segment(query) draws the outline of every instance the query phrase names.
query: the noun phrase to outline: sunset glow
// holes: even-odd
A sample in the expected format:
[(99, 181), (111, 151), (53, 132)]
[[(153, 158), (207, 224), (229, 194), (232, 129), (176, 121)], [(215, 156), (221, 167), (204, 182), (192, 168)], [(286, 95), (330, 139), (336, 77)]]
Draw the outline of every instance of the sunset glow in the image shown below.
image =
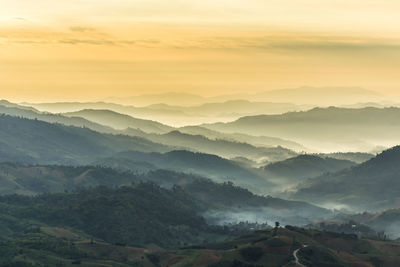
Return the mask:
[(385, 93), (396, 94), (400, 64), (400, 23), (397, 12), (400, 8), (399, 1), (356, 0), (344, 1), (313, 0), (279, 1), (275, 0), (227, 1), (110, 1), (52, 1), (44, 0), (34, 1), (20, 0), (16, 1), (0, 0), (0, 76), (2, 97), (17, 101), (72, 100), (78, 96), (82, 99), (98, 100), (111, 96), (131, 96), (148, 93), (161, 93), (170, 91), (192, 93), (210, 96), (228, 93), (258, 92), (273, 89), (306, 85), (323, 86), (359, 86)]

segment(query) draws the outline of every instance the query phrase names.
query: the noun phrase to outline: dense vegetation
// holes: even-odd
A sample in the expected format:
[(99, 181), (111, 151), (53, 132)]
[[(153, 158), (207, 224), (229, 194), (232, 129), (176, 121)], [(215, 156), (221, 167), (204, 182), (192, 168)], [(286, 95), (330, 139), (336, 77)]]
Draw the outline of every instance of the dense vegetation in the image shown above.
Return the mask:
[(54, 226), (69, 227), (86, 233), (99, 239), (112, 243), (120, 243), (134, 245), (157, 244), (165, 247), (176, 246), (188, 242), (194, 243), (203, 241), (200, 232), (211, 232), (204, 219), (197, 214), (204, 208), (182, 190), (167, 190), (151, 183), (141, 183), (134, 186), (113, 189), (105, 187), (100, 187), (92, 189), (83, 189), (69, 193), (49, 194), (32, 197), (13, 195), (4, 196), (0, 198), (0, 207), (2, 218), (13, 218)]
[[(57, 193), (70, 192), (77, 189), (104, 186), (111, 188), (146, 181), (151, 181), (165, 188), (183, 191), (207, 208), (204, 215), (208, 220), (219, 224), (222, 217), (229, 216), (235, 216), (234, 223), (247, 220), (249, 213), (254, 214), (260, 217), (260, 223), (264, 223), (267, 219), (271, 222), (275, 219), (285, 220), (291, 218), (290, 223), (299, 222), (310, 223), (316, 220), (330, 215), (330, 211), (302, 202), (290, 201), (272, 197), (267, 197), (254, 194), (248, 190), (235, 185), (231, 181), (219, 184), (203, 177), (165, 170), (151, 171), (145, 174), (137, 174), (129, 172), (121, 172), (108, 168), (88, 166), (75, 167), (67, 166), (28, 166), (19, 164), (3, 163), (0, 167), (0, 195), (15, 193), (19, 194), (34, 195), (45, 193)], [(195, 212), (201, 212), (197, 208)]]

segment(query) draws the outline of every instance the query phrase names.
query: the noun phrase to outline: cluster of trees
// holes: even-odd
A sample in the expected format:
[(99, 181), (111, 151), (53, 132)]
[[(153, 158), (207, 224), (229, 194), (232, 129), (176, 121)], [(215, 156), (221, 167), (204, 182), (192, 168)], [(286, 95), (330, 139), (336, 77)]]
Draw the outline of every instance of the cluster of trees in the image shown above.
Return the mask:
[(182, 191), (164, 189), (153, 183), (140, 183), (133, 186), (128, 186), (114, 189), (103, 186), (91, 189), (82, 189), (69, 193), (45, 194), (34, 197), (14, 195), (0, 197), (0, 214), (24, 220), (34, 220), (47, 225), (53, 226), (70, 227), (84, 232), (99, 239), (112, 243), (120, 243), (137, 246), (154, 243), (164, 247), (178, 246), (182, 243), (192, 243), (201, 241), (201, 232), (213, 232), (208, 227), (204, 219), (198, 215), (199, 207), (194, 199)]

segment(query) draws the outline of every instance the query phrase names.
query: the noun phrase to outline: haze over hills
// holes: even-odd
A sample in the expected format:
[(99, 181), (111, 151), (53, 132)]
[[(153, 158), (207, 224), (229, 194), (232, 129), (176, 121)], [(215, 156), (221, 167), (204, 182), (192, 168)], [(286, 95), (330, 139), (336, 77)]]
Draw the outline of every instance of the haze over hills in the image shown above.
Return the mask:
[(291, 149), (295, 151), (307, 151), (308, 149), (298, 143), (288, 140), (276, 137), (253, 135), (244, 134), (238, 133), (224, 133), (208, 129), (204, 127), (198, 126), (184, 126), (186, 127), (177, 128), (180, 132), (193, 135), (201, 135), (206, 137), (210, 139), (218, 139), (229, 140), (238, 142), (247, 143), (251, 144), (255, 146), (263, 146), (267, 147), (276, 146), (280, 146)]
[[(358, 144), (365, 143), (372, 149), (384, 142), (396, 141), (398, 108), (373, 108), (351, 109), (331, 107), (274, 115), (247, 116), (233, 122), (174, 128), (155, 121), (139, 119), (111, 110), (84, 109), (64, 114), (53, 114), (3, 101), (0, 106), (0, 125), (0, 163), (0, 173), (0, 250), (3, 237), (9, 242), (19, 242), (15, 236), (31, 239), (29, 229), (36, 229), (34, 234), (50, 242), (65, 242), (65, 235), (81, 241), (93, 239), (84, 246), (93, 246), (97, 242), (103, 242), (103, 253), (110, 253), (111, 243), (123, 248), (129, 246), (175, 248), (187, 245), (207, 246), (209, 252), (216, 246), (230, 244), (241, 234), (250, 235), (251, 230), (268, 227), (276, 222), (321, 229), (321, 240), (316, 234), (318, 230), (306, 230), (290, 226), (282, 234), (296, 235), (296, 239), (308, 236), (307, 243), (317, 245), (310, 251), (305, 247), (297, 251), (305, 264), (325, 263), (316, 259), (315, 252), (330, 263), (344, 264), (350, 261), (332, 248), (352, 251), (352, 263), (361, 262), (361, 258), (354, 259), (359, 251), (363, 255), (381, 255), (377, 252), (378, 246), (367, 238), (382, 240), (379, 246), (387, 246), (384, 235), (376, 232), (386, 231), (390, 238), (398, 237), (398, 211), (385, 209), (396, 208), (399, 200), (398, 175), (399, 148), (395, 147), (375, 157), (372, 153), (350, 152), (336, 152), (342, 147), (359, 152)], [(251, 264), (269, 262), (283, 253), (265, 251), (261, 254), (269, 260), (249, 260), (244, 256), (230, 256), (220, 264), (236, 264), (232, 258)], [(325, 150), (327, 142), (335, 146), (334, 153), (298, 154), (309, 146)], [(141, 252), (141, 260), (154, 267), (152, 256), (140, 248), (129, 248)], [(273, 233), (260, 242), (289, 242)], [(259, 243), (253, 241), (243, 247), (230, 247), (230, 251), (240, 251)], [(350, 232), (352, 237), (337, 233), (328, 233), (325, 229)], [(372, 215), (355, 215), (350, 212), (381, 211)], [(288, 254), (294, 255), (296, 242), (292, 240)], [(152, 108), (174, 109), (165, 105), (156, 105)], [(328, 240), (342, 244), (334, 246), (324, 243)], [(42, 251), (42, 261), (52, 262)], [(344, 210), (346, 214), (318, 206)], [(338, 226), (326, 226), (333, 220)], [(386, 257), (380, 256), (381, 262), (387, 261)], [(356, 223), (357, 231), (350, 227)], [(169, 254), (161, 254), (167, 259)]]
[[(219, 209), (222, 216), (224, 209), (246, 210), (248, 208), (269, 208), (274, 209), (278, 212), (289, 211), (293, 213), (296, 209), (308, 214), (313, 214), (318, 217), (331, 215), (330, 211), (304, 202), (285, 200), (269, 196), (267, 197), (255, 194), (244, 188), (237, 186), (231, 182), (221, 183), (217, 183), (208, 178), (202, 176), (162, 169), (158, 169), (144, 174), (129, 172), (97, 166), (71, 166), (49, 165), (30, 165), (14, 163), (0, 163), (0, 184), (1, 186), (0, 195), (8, 195), (12, 194), (29, 195), (35, 196), (45, 193), (59, 193), (78, 190), (82, 188), (95, 188), (101, 186), (111, 188), (123, 186), (128, 186), (144, 182), (149, 182), (154, 183), (164, 188), (177, 190), (179, 188), (189, 194), (196, 199), (205, 203), (208, 209)], [(302, 215), (303, 220), (310, 216)], [(288, 214), (284, 217), (289, 217), (294, 216)], [(241, 216), (237, 215), (238, 223)]]
[(118, 113), (108, 110), (101, 110), (85, 109), (75, 112), (63, 113), (64, 116), (71, 117), (80, 117), (96, 123), (109, 126), (118, 130), (123, 130), (129, 128), (139, 129), (145, 132), (154, 133), (167, 133), (175, 128), (154, 121), (138, 119), (134, 118), (130, 116)]
[(333, 152), (335, 153), (330, 153), (322, 154), (324, 153), (316, 154), (316, 155), (323, 158), (331, 158), (341, 160), (349, 161), (354, 162), (359, 164), (371, 159), (372, 158), (376, 156), (376, 154), (369, 153), (355, 152), (349, 152), (345, 153), (341, 152)]
[(273, 184), (267, 180), (264, 176), (255, 169), (250, 169), (243, 167), (232, 161), (213, 155), (201, 153), (195, 153), (182, 150), (180, 151), (173, 151), (166, 153), (146, 153), (131, 151), (121, 152), (98, 160), (93, 164), (124, 170), (136, 171), (138, 163), (144, 162), (155, 166), (151, 169), (160, 169), (175, 170), (181, 172), (195, 174), (211, 178), (215, 181), (222, 182), (232, 181), (239, 185), (250, 189), (254, 192), (261, 193), (267, 193), (269, 188), (272, 188)]
[(325, 174), (319, 177), (308, 180), (299, 186), (292, 198), (305, 200), (331, 207), (338, 206), (346, 207), (351, 210), (366, 211), (372, 211), (381, 210), (398, 207), (398, 203), (400, 198), (400, 182), (399, 177), (400, 169), (399, 165), (400, 155), (400, 148), (398, 146), (387, 150), (366, 162), (352, 168), (329, 174)]
[(181, 0), (75, 0), (71, 1), (29, 0), (0, 1), (0, 267), (319, 267), (400, 267), (400, 0), (284, 0), (189, 1)]
[[(161, 155), (155, 152), (163, 152), (172, 151), (174, 147), (161, 144), (139, 137), (99, 133), (86, 128), (75, 127), (58, 124), (52, 124), (38, 120), (32, 120), (2, 115), (0, 121), (2, 126), (0, 130), (1, 141), (0, 156), (0, 161), (46, 164), (64, 164), (81, 165), (94, 163), (117, 168), (134, 171), (148, 171), (160, 168), (178, 170), (188, 173), (193, 172), (201, 175), (205, 175), (220, 181), (236, 181), (241, 185), (261, 191), (268, 188), (270, 184), (256, 169), (241, 167), (238, 163), (209, 154), (194, 153), (187, 151), (175, 151)], [(277, 160), (281, 157), (286, 158), (296, 154), (292, 151), (281, 148), (258, 148), (238, 143), (237, 153), (245, 148), (250, 148), (255, 153), (261, 153), (261, 156)], [(208, 141), (217, 144), (222, 148), (224, 144), (229, 147), (231, 143), (220, 141)], [(242, 155), (250, 152), (241, 151)], [(140, 151), (149, 153), (141, 153)]]
[(210, 139), (201, 135), (194, 135), (182, 133), (179, 131), (174, 131), (164, 134), (150, 134), (144, 133), (139, 130), (131, 129), (127, 129), (122, 133), (132, 136), (137, 136), (145, 138), (154, 142), (189, 150), (218, 155), (225, 158), (246, 157), (249, 159), (257, 161), (279, 161), (296, 155), (297, 153), (289, 149), (278, 146), (279, 141), (272, 146), (266, 147), (258, 147), (242, 142), (237, 142), (236, 140), (224, 139)]
[(149, 105), (163, 103), (167, 105), (180, 105), (185, 102), (187, 106), (194, 105), (200, 105), (207, 102), (206, 97), (194, 94), (178, 92), (168, 92), (170, 93), (154, 94), (145, 94), (136, 96), (128, 97), (109, 97), (104, 101), (119, 103), (125, 105), (130, 105), (147, 106)]
[(117, 99), (109, 99), (105, 102), (73, 102), (39, 103), (22, 103), (23, 105), (33, 107), (39, 110), (55, 113), (75, 112), (84, 109), (110, 110), (137, 118), (157, 121), (168, 125), (183, 126), (205, 123), (228, 122), (244, 116), (266, 114), (277, 114), (294, 111), (303, 111), (317, 106), (321, 107), (333, 105), (351, 105), (355, 103), (377, 102), (388, 103), (389, 98), (375, 92), (355, 87), (298, 87), (300, 88), (274, 90), (253, 94), (224, 95), (216, 97), (204, 97), (196, 95), (183, 93), (171, 93), (156, 95), (144, 95), (136, 97)]
[(307, 179), (317, 177), (323, 174), (336, 172), (345, 169), (347, 169), (356, 165), (356, 163), (351, 161), (331, 158), (324, 158), (313, 155), (301, 155), (282, 161), (269, 164), (263, 167), (263, 169), (268, 177), (277, 183), (294, 187)]
[(281, 102), (282, 101), (299, 104), (305, 104), (319, 106), (325, 106), (338, 105), (351, 104), (359, 102), (377, 101), (388, 100), (388, 97), (374, 91), (368, 90), (358, 87), (319, 87), (303, 86), (303, 87), (273, 90), (260, 93), (254, 95), (253, 98), (265, 101)]
[[(44, 121), (52, 123), (58, 123), (70, 126), (85, 127), (102, 133), (121, 134), (144, 138), (157, 143), (161, 143), (175, 148), (216, 154), (228, 158), (240, 156), (252, 157), (256, 160), (269, 161), (281, 160), (294, 155), (295, 152), (276, 146), (285, 145), (299, 149), (302, 148), (299, 144), (277, 138), (259, 137), (261, 138), (254, 137), (255, 140), (268, 144), (268, 148), (262, 147), (258, 147), (245, 143), (248, 138), (252, 140), (252, 136), (240, 135), (227, 135), (223, 134), (203, 128), (195, 127), (196, 131), (205, 132), (214, 139), (209, 139), (199, 135), (194, 135), (182, 134), (176, 131), (171, 132), (174, 128), (153, 121), (137, 119), (127, 115), (121, 114), (106, 110), (85, 110), (64, 115), (40, 112), (10, 103), (7, 107), (0, 105), (0, 113), (15, 116)], [(118, 130), (114, 128), (124, 129), (127, 127), (135, 127), (124, 130)], [(164, 135), (150, 133), (166, 133)], [(217, 137), (218, 140), (213, 140)]]
[(90, 163), (99, 157), (130, 149), (141, 151), (157, 151), (162, 152), (172, 150), (168, 146), (157, 144), (142, 138), (108, 134), (104, 134), (85, 128), (66, 126), (59, 124), (52, 124), (38, 120), (32, 120), (4, 115), (0, 115), (0, 122), (1, 126), (0, 131), (0, 161), (12, 161), (33, 163), (56, 164), (86, 164)]
[(168, 105), (177, 105), (194, 106), (201, 105), (207, 103), (231, 101), (232, 100), (240, 100), (282, 103), (294, 103), (302, 105), (326, 106), (333, 105), (340, 105), (353, 104), (359, 102), (365, 102), (391, 100), (386, 96), (371, 90), (364, 89), (360, 87), (322, 87), (302, 86), (302, 87), (282, 89), (278, 89), (258, 92), (259, 93), (221, 95), (209, 97), (204, 97), (199, 95), (175, 92), (160, 94), (150, 94), (121, 98), (107, 98), (106, 101), (114, 102), (129, 105), (145, 106), (149, 105), (162, 103)]
[[(33, 219), (36, 225), (45, 226), (67, 227), (106, 242), (139, 245), (156, 244), (165, 248), (178, 246), (186, 242), (193, 243), (202, 242), (205, 237), (213, 240), (222, 235), (226, 237), (232, 234), (224, 228), (216, 228), (205, 222), (213, 222), (213, 226), (226, 219), (226, 214), (235, 214), (235, 224), (246, 218), (246, 212), (250, 211), (264, 220), (273, 221), (277, 219), (294, 223), (309, 223), (332, 215), (329, 211), (303, 202), (282, 200), (277, 198), (258, 196), (231, 183), (217, 184), (205, 178), (170, 172), (162, 170), (144, 175), (140, 175), (91, 166), (72, 167), (62, 166), (30, 166), (8, 163), (0, 165), (0, 180), (2, 188), (8, 188), (0, 192), (0, 226), (0, 239), (25, 229)], [(153, 182), (160, 182), (168, 188), (158, 186)], [(20, 196), (21, 194), (37, 195), (33, 197)], [(20, 195), (9, 195), (14, 192)], [(7, 182), (14, 183), (7, 186)]]
[(285, 147), (297, 151), (307, 150), (306, 148), (295, 142), (274, 137), (262, 136), (252, 136), (244, 134), (228, 134), (222, 133), (198, 126), (188, 126), (180, 128), (174, 128), (154, 121), (138, 119), (127, 115), (108, 110), (85, 109), (74, 112), (70, 112), (62, 114), (54, 114), (47, 112), (41, 112), (36, 109), (11, 103), (6, 100), (0, 103), (0, 113), (32, 119), (37, 119), (52, 123), (60, 123), (73, 126), (82, 127), (86, 127), (96, 131), (107, 133), (121, 133), (136, 136), (141, 136), (147, 138), (145, 132), (152, 133), (167, 133), (178, 129), (180, 132), (192, 135), (201, 135), (210, 139), (221, 139), (229, 141), (252, 144), (254, 146), (264, 146), (268, 147), (279, 146)]
[(217, 117), (223, 120), (228, 119), (233, 119), (239, 117), (248, 115), (269, 114), (277, 114), (292, 111), (305, 110), (311, 106), (301, 106), (289, 103), (279, 102), (259, 102), (244, 100), (230, 100), (223, 102), (210, 102), (195, 106), (172, 106), (164, 104), (155, 104), (147, 106), (148, 108), (172, 110), (181, 111), (193, 117)]
[(350, 109), (331, 107), (327, 108), (315, 108), (311, 110), (299, 112), (292, 112), (279, 115), (264, 115), (244, 117), (230, 123), (206, 124), (202, 126), (217, 131), (232, 133), (237, 132), (253, 135), (257, 133), (270, 136), (277, 136), (298, 142), (310, 148), (318, 150), (335, 152), (340, 151), (369, 151), (381, 146), (392, 146), (400, 142), (399, 137), (397, 133), (400, 129), (400, 125), (398, 119), (400, 112), (399, 108), (385, 108), (381, 109), (377, 108)]
[(106, 102), (86, 102), (82, 103), (78, 102), (40, 103), (21, 103), (21, 105), (37, 108), (38, 110), (56, 113), (72, 113), (87, 109), (96, 110), (108, 110), (128, 115), (142, 119), (158, 121), (167, 124), (177, 126), (183, 126), (210, 122), (231, 121), (240, 117), (248, 115), (269, 114), (275, 114), (292, 111), (304, 110), (312, 106), (300, 106), (288, 103), (256, 102), (252, 102), (244, 100), (231, 100), (231, 101), (208, 103), (196, 106), (173, 106), (159, 103), (141, 107), (129, 105), (123, 105)]
[(46, 112), (41, 112), (33, 108), (26, 107), (11, 103), (3, 100), (0, 104), (0, 114), (10, 115), (10, 116), (27, 118), (28, 119), (34, 119), (43, 121), (51, 123), (58, 123), (69, 126), (82, 127), (86, 127), (98, 132), (107, 133), (118, 133), (115, 129), (104, 125), (98, 124), (80, 117), (71, 118), (58, 114), (53, 114)]
[(172, 124), (176, 122), (182, 121), (186, 122), (192, 120), (190, 121), (194, 121), (192, 117), (180, 111), (164, 109), (159, 109), (143, 107), (127, 106), (112, 103), (100, 102), (56, 102), (52, 103), (21, 103), (21, 105), (33, 107), (41, 111), (45, 111), (53, 113), (64, 113), (75, 112), (87, 109), (98, 110), (108, 110), (132, 116), (139, 119), (143, 119), (152, 120), (168, 124), (168, 123)]
[(373, 213), (365, 212), (357, 214), (347, 215), (349, 214), (339, 216), (334, 220), (343, 221), (348, 221), (350, 220), (362, 224), (367, 225), (376, 231), (383, 232), (387, 234), (392, 238), (396, 239), (400, 238), (400, 211), (400, 208), (391, 209), (381, 212)]

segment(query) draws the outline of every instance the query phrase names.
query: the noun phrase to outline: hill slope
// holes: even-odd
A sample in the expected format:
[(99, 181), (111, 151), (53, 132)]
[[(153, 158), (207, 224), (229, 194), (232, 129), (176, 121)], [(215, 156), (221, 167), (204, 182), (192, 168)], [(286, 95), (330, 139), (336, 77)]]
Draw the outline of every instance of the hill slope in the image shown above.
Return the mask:
[(33, 163), (54, 164), (86, 164), (92, 162), (98, 157), (111, 155), (117, 152), (131, 149), (141, 151), (165, 151), (169, 150), (167, 146), (157, 144), (142, 138), (107, 134), (103, 134), (84, 128), (65, 126), (58, 124), (52, 124), (37, 120), (31, 120), (8, 116), (4, 115), (0, 115), (0, 161), (12, 161)]
[(103, 110), (85, 109), (80, 111), (65, 113), (62, 115), (69, 117), (80, 117), (99, 124), (105, 125), (121, 130), (128, 128), (140, 129), (145, 132), (154, 133), (165, 133), (170, 131), (175, 128), (154, 121), (139, 119), (123, 114), (108, 110)]
[(399, 207), (394, 209), (391, 209), (380, 212), (374, 213), (365, 212), (357, 214), (343, 214), (336, 216), (335, 220), (340, 222), (344, 222), (348, 221), (355, 222), (359, 224), (366, 225), (370, 227), (374, 230), (381, 233), (382, 236), (386, 235), (388, 238), (395, 239), (400, 239), (400, 211)]
[(95, 131), (106, 133), (117, 133), (117, 131), (110, 127), (104, 126), (82, 118), (74, 117), (76, 118), (71, 118), (64, 116), (55, 114), (47, 113), (40, 112), (32, 108), (28, 107), (21, 106), (8, 102), (0, 101), (0, 114), (3, 114), (17, 117), (21, 117), (29, 119), (35, 119), (51, 123), (58, 123), (70, 126), (82, 127), (86, 127)]
[[(191, 150), (215, 154), (225, 157), (247, 156), (257, 158), (265, 157), (270, 161), (281, 160), (294, 155), (294, 152), (281, 148), (259, 148), (245, 143), (226, 140), (211, 140), (202, 136), (196, 135), (182, 134), (176, 131), (170, 132), (173, 128), (153, 121), (137, 119), (126, 115), (107, 110), (84, 110), (76, 112), (68, 113), (64, 115), (39, 112), (31, 108), (17, 105), (6, 101), (0, 101), (0, 114), (3, 114), (31, 119), (35, 119), (51, 123), (59, 123), (68, 126), (85, 127), (98, 132), (104, 133), (121, 134), (144, 138), (157, 143), (174, 146), (174, 148)], [(117, 128), (121, 130), (113, 129)]]
[(244, 142), (238, 142), (233, 140), (215, 139), (215, 140), (199, 135), (186, 134), (179, 131), (174, 131), (164, 134), (148, 134), (132, 129), (127, 129), (124, 133), (131, 136), (137, 136), (145, 138), (154, 142), (176, 147), (176, 148), (188, 150), (217, 155), (225, 158), (244, 157), (258, 161), (277, 161), (286, 159), (296, 155), (294, 151), (281, 147), (257, 147)]
[(400, 147), (397, 146), (383, 152), (372, 159), (364, 163), (350, 169), (335, 173), (326, 175), (313, 179), (309, 180), (299, 187), (297, 192), (293, 197), (300, 199), (323, 203), (336, 203), (365, 210), (381, 210), (397, 206), (400, 199), (400, 181), (399, 177), (400, 169)]
[(345, 160), (341, 160), (330, 158), (322, 158), (318, 156), (310, 155), (299, 155), (299, 156), (282, 161), (269, 164), (263, 168), (266, 173), (267, 177), (273, 177), (274, 180), (283, 183), (296, 185), (306, 179), (316, 177), (329, 172), (336, 172), (340, 170), (348, 168), (357, 165), (353, 162)]
[(126, 186), (143, 181), (156, 183), (164, 188), (183, 191), (205, 207), (202, 211), (219, 211), (213, 214), (203, 214), (211, 221), (219, 225), (225, 215), (236, 216), (234, 222), (247, 221), (249, 214), (263, 222), (272, 221), (276, 218), (281, 218), (282, 221), (299, 225), (305, 225), (319, 219), (323, 219), (331, 215), (329, 211), (303, 202), (289, 201), (277, 198), (256, 195), (245, 189), (234, 185), (230, 182), (219, 184), (203, 177), (164, 170), (152, 171), (146, 174), (135, 174), (127, 172), (120, 172), (113, 169), (89, 166), (81, 166), (77, 167), (53, 165), (41, 166), (31, 166), (8, 163), (0, 163), (0, 195), (20, 194), (29, 195), (36, 195), (46, 193), (59, 193), (73, 191), (82, 188), (91, 188), (99, 186), (115, 187)]
[(135, 186), (112, 189), (105, 187), (100, 187), (93, 189), (83, 189), (70, 193), (48, 194), (31, 197), (12, 195), (0, 197), (0, 207), (2, 216), (11, 216), (23, 220), (35, 220), (46, 225), (61, 227), (70, 227), (111, 243), (121, 243), (138, 245), (155, 244), (166, 247), (177, 246), (177, 242), (198, 241), (195, 234), (204, 231), (212, 232), (198, 212), (203, 209), (188, 195), (181, 191), (174, 191), (163, 189), (151, 183), (143, 183)]
[(265, 136), (255, 136), (246, 134), (234, 133), (224, 133), (212, 130), (199, 126), (186, 126), (177, 129), (182, 133), (194, 135), (201, 135), (210, 139), (220, 139), (246, 143), (250, 144), (254, 146), (263, 147), (269, 147), (280, 146), (297, 151), (303, 151), (307, 149), (300, 144), (289, 140), (287, 140), (275, 137)]
[(261, 173), (254, 169), (247, 169), (234, 162), (211, 154), (197, 153), (181, 150), (177, 150), (165, 153), (146, 153), (130, 151), (118, 153), (112, 156), (101, 159), (94, 163), (102, 166), (111, 167), (124, 170), (130, 170), (134, 171), (138, 162), (145, 162), (153, 165), (159, 169), (167, 169), (187, 173), (191, 173), (208, 177), (218, 182), (232, 181), (241, 186), (248, 188), (257, 193), (266, 193), (272, 184), (263, 177)]

